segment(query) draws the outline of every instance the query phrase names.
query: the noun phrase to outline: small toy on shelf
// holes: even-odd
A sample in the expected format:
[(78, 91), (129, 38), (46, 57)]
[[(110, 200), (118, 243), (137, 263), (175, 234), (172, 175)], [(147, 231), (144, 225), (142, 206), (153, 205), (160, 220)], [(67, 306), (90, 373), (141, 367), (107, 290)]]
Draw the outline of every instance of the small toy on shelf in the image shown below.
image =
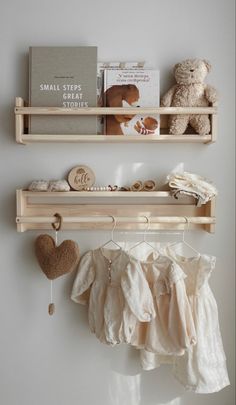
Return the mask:
[(155, 191), (157, 187), (157, 185), (155, 181), (153, 180), (147, 180), (143, 182), (139, 180), (138, 180), (131, 185), (130, 190), (133, 191)]
[[(166, 107), (206, 107), (213, 103), (217, 102), (218, 98), (217, 92), (215, 88), (209, 85), (204, 83), (204, 79), (211, 70), (211, 66), (208, 61), (199, 59), (188, 59), (180, 63), (177, 63), (174, 68), (174, 73), (177, 84), (171, 87), (161, 100), (161, 106)], [(169, 118), (169, 133), (172, 134), (180, 135), (184, 134), (189, 124), (197, 133), (197, 134), (206, 135), (210, 133), (211, 128), (209, 116), (205, 114), (204, 115), (190, 114), (181, 114), (177, 115), (171, 115)]]
[(94, 185), (95, 181), (95, 175), (91, 168), (87, 167), (89, 166), (82, 165), (81, 166), (77, 166), (72, 169), (69, 173), (68, 177), (68, 181), (72, 189), (78, 191), (86, 190), (88, 187), (90, 188)]
[(28, 188), (29, 191), (46, 191), (44, 192), (50, 191), (57, 192), (62, 191), (62, 192), (66, 191), (70, 191), (70, 187), (67, 181), (65, 180), (49, 180), (51, 181), (43, 180), (36, 180), (32, 181)]
[(35, 180), (31, 182), (28, 188), (29, 191), (46, 191), (44, 192), (48, 191), (49, 183), (49, 181), (43, 180)]

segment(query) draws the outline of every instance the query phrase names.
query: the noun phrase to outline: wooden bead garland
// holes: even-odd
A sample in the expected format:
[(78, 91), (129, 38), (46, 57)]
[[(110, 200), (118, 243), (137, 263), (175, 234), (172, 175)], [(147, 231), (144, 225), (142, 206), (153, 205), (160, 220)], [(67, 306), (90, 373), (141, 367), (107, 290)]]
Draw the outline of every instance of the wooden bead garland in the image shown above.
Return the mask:
[(85, 191), (118, 191), (119, 189), (117, 185), (112, 186), (110, 185), (106, 186), (102, 186), (98, 187), (97, 186), (87, 187), (86, 186)]

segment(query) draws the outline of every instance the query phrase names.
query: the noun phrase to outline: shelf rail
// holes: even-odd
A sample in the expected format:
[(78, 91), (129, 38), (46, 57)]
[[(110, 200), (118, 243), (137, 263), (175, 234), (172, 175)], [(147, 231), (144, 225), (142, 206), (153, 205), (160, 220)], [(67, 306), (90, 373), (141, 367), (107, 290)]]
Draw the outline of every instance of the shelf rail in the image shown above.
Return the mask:
[[(15, 125), (16, 141), (21, 144), (44, 142), (107, 142), (137, 142), (172, 142), (181, 143), (185, 142), (192, 143), (210, 143), (215, 142), (217, 129), (217, 104), (207, 107), (135, 107), (122, 108), (100, 107), (76, 108), (48, 107), (31, 107), (25, 106), (24, 100), (20, 97), (16, 97), (15, 106)], [(89, 135), (65, 134), (31, 134), (25, 133), (25, 124), (27, 116), (33, 115), (50, 116), (81, 116), (104, 115), (122, 115), (124, 114), (160, 114), (161, 118), (161, 128), (166, 129), (168, 116), (175, 114), (200, 114), (209, 115), (211, 119), (211, 134), (201, 135), (196, 134), (172, 135), (167, 134), (155, 135), (135, 135), (131, 136), (117, 135), (97, 135), (93, 134)]]

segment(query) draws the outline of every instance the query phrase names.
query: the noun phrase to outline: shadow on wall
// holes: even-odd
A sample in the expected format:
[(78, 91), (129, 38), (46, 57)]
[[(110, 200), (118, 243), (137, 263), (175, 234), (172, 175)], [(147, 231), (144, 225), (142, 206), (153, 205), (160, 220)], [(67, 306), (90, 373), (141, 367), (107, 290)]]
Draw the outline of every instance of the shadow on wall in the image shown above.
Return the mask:
[(8, 194), (4, 194), (4, 192), (1, 196), (1, 215), (0, 213), (1, 219), (1, 225), (2, 231), (3, 231), (4, 226), (6, 230), (9, 230), (9, 226), (11, 226), (11, 231), (12, 229), (15, 233), (16, 231), (16, 225), (15, 221), (16, 213), (16, 196), (15, 191), (12, 191), (12, 192)]
[(142, 371), (139, 362), (139, 352), (135, 349), (127, 346), (113, 347), (110, 362), (111, 371), (109, 375), (108, 388), (108, 392), (110, 403), (112, 405), (146, 405), (150, 404), (161, 405), (181, 405), (183, 400), (179, 397), (184, 393), (184, 390), (172, 376), (168, 366), (163, 366), (159, 369), (150, 371)]
[(14, 113), (15, 101), (15, 97), (18, 96), (22, 97), (26, 100), (28, 100), (28, 54), (24, 53), (18, 54), (17, 52), (16, 60), (12, 60), (12, 63), (15, 67), (15, 75), (14, 80), (12, 84), (12, 88), (14, 89), (14, 94), (9, 94), (4, 103), (1, 107), (0, 112), (0, 125), (1, 141), (5, 140), (9, 143), (15, 143), (15, 118)]
[(14, 118), (15, 120), (14, 113), (14, 109), (15, 101), (16, 100), (12, 99), (0, 109), (1, 110), (0, 114), (1, 130), (0, 128), (1, 134), (1, 141), (5, 140), (8, 143), (15, 143), (15, 133)]

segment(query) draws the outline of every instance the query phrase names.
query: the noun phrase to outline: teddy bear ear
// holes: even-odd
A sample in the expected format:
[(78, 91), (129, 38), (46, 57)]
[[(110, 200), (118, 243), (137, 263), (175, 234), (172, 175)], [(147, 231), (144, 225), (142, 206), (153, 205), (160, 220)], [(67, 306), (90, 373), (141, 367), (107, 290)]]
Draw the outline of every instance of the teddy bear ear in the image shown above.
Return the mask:
[(204, 59), (205, 66), (207, 67), (208, 72), (210, 72), (212, 68), (212, 66), (209, 61)]
[(181, 66), (181, 63), (177, 63), (176, 65), (175, 63), (173, 70), (175, 74), (177, 68)]

